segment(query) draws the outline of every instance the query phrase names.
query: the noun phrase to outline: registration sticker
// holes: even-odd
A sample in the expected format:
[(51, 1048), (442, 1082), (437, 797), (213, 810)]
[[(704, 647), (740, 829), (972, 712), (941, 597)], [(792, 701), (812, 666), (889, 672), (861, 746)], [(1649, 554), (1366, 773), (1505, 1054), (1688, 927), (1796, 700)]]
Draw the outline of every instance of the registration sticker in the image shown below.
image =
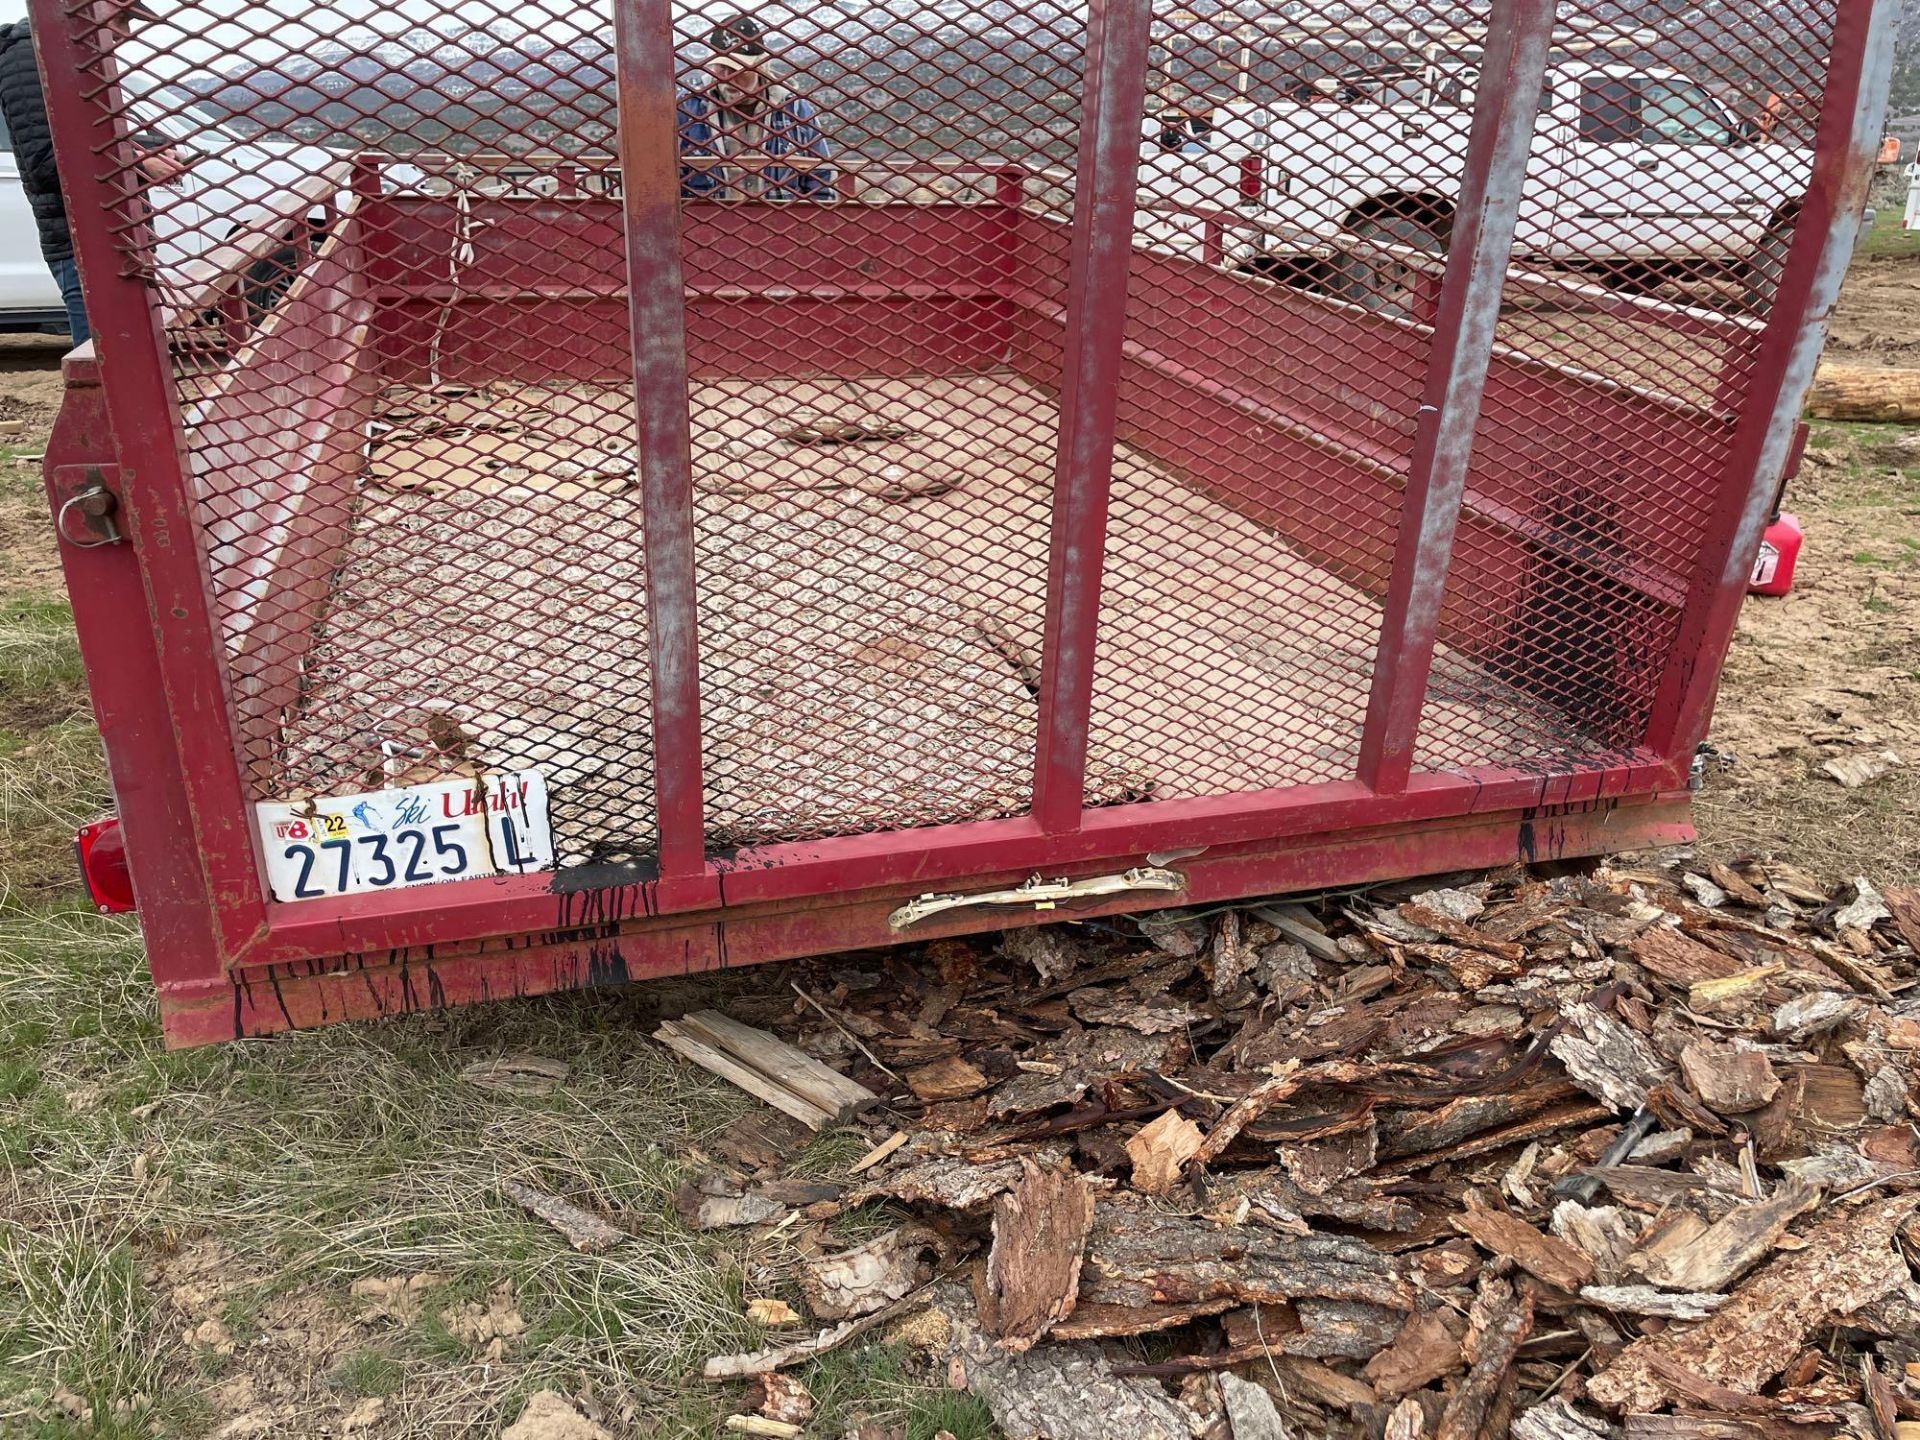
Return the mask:
[(555, 863), (544, 777), (529, 770), (291, 802), (261, 802), (255, 808), (273, 897), (284, 902), (378, 891), (473, 877), (552, 870)]

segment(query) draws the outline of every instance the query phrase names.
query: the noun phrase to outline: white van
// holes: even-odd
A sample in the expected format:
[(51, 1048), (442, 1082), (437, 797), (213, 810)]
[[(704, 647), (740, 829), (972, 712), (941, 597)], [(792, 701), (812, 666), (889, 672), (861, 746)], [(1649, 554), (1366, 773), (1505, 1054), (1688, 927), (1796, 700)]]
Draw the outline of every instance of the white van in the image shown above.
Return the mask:
[[(323, 147), (297, 143), (251, 141), (207, 121), (173, 114), (149, 96), (132, 100), (129, 113), (138, 132), (164, 144), (186, 165), (183, 174), (169, 184), (149, 189), (159, 280), (165, 287), (191, 272), (193, 262), (250, 225), (273, 223), (301, 209), (300, 194), (313, 195), (315, 177), (333, 175), (335, 187), (345, 185), (347, 157)], [(42, 257), (33, 216), (22, 186), (9, 138), (0, 157), (0, 332), (40, 331), (65, 334), (68, 324), (59, 289)]]

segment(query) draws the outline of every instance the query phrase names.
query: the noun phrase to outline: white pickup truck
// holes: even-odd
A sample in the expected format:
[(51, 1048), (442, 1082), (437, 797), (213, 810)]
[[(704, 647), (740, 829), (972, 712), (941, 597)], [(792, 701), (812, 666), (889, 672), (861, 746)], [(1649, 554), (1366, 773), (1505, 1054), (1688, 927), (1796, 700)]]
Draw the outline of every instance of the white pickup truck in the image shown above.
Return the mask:
[[(1188, 253), (1207, 245), (1210, 259), (1287, 275), (1383, 311), (1404, 312), (1407, 270), (1374, 246), (1382, 244), (1442, 252), (1458, 198), (1474, 100), (1474, 70), (1411, 64), (1396, 70), (1359, 72), (1303, 87), (1286, 103), (1260, 105), (1244, 100), (1166, 108), (1148, 116), (1143, 133), (1138, 239)], [(1714, 268), (1739, 277), (1753, 303), (1765, 305), (1776, 285), (1794, 208), (1810, 180), (1811, 151), (1768, 138), (1682, 72), (1599, 60), (1554, 64), (1543, 90), (1515, 238), (1515, 258), (1594, 271), (1610, 283), (1649, 284), (1668, 274)]]

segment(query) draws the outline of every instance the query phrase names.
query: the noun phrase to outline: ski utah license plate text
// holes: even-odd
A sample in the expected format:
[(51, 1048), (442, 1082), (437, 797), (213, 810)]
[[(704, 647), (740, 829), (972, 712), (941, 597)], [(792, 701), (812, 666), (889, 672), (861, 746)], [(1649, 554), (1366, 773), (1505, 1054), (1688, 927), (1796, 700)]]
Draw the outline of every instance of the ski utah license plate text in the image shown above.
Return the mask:
[(544, 777), (537, 771), (521, 771), (293, 802), (262, 802), (255, 806), (273, 898), (283, 901), (305, 900), (476, 877), (550, 870), (555, 866)]

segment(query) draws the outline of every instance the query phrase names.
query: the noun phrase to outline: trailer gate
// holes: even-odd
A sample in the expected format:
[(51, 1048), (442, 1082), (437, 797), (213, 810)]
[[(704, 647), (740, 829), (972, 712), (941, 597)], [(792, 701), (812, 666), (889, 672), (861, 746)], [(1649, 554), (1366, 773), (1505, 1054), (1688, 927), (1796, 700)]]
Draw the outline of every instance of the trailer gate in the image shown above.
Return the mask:
[[(121, 0), (33, 0), (32, 12), (98, 349), (76, 351), (46, 472), (169, 1040), (184, 1044), (341, 1018), (1098, 912), (1612, 849), (1686, 835), (1686, 777), (1857, 222), (1890, 52), (1890, 0), (1727, 6), (1630, 31), (1615, 4), (1501, 0), (1488, 10), (1261, 4), (1221, 13), (1148, 3), (783, 4), (447, 0), (377, 11), (185, 0), (144, 21)], [(1711, 143), (1758, 228), (1750, 246), (1669, 243), (1726, 196), (1656, 192), (1647, 176)], [(1325, 226), (1299, 220), (1338, 175), (1411, 174), (1448, 144), (1462, 149), (1454, 185), (1405, 178)], [(903, 929), (886, 918), (924, 892), (1001, 892), (1037, 875), (1067, 879), (1057, 906), (953, 904)], [(1583, 96), (1576, 123), (1554, 118), (1555, 91)]]

